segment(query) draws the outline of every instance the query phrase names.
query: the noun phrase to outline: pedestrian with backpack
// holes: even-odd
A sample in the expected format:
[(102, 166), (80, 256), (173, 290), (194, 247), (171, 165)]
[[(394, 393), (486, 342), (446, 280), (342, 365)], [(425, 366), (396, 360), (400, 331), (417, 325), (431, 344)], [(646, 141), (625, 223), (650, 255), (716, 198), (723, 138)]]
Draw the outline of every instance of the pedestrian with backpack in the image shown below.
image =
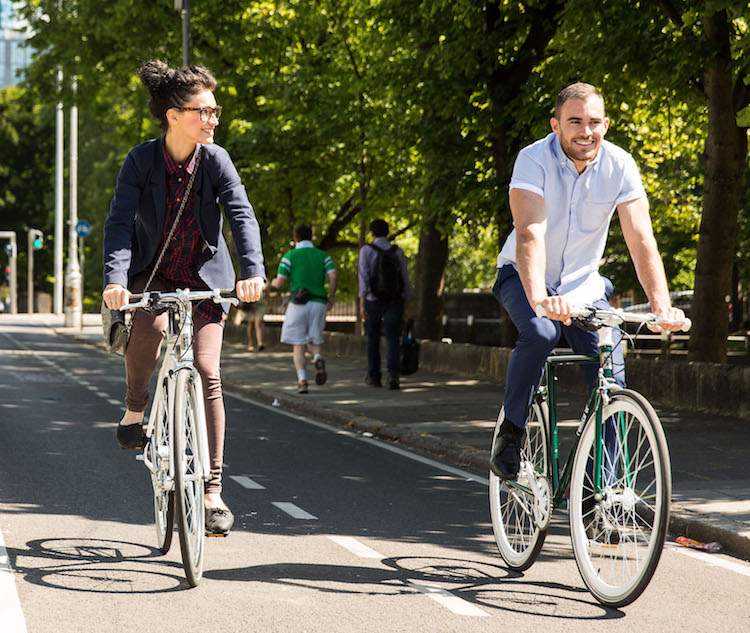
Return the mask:
[(412, 296), (405, 257), (402, 249), (390, 242), (387, 238), (389, 231), (388, 223), (382, 219), (375, 219), (369, 226), (373, 241), (360, 249), (358, 268), (359, 292), (361, 311), (364, 316), (367, 341), (368, 371), (365, 382), (374, 387), (382, 387), (381, 359), (380, 354), (380, 336), (382, 327), (387, 343), (387, 356), (388, 388), (394, 390), (400, 389), (400, 337), (405, 304)]

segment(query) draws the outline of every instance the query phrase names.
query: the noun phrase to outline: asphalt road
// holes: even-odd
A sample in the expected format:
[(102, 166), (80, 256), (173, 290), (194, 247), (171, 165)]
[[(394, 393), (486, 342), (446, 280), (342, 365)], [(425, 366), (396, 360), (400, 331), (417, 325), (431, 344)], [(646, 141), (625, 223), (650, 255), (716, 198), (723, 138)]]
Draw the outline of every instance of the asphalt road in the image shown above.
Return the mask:
[(749, 631), (750, 619), (745, 599), (750, 593), (750, 564), (728, 557), (699, 554), (669, 544), (651, 585), (636, 603), (619, 611), (603, 608), (585, 590), (572, 557), (565, 514), (558, 515), (538, 562), (522, 575), (505, 570), (492, 540), (486, 485), (482, 479), (365, 437), (226, 394), (228, 422), (224, 498), (236, 514), (236, 528), (228, 538), (208, 540), (204, 580), (198, 588), (189, 589), (182, 571), (177, 538), (166, 557), (155, 551), (151, 490), (146, 470), (134, 454), (115, 447), (114, 428), (122, 410), (123, 368), (118, 360), (40, 327), (0, 326), (0, 633), (171, 631), (413, 632), (556, 631)]

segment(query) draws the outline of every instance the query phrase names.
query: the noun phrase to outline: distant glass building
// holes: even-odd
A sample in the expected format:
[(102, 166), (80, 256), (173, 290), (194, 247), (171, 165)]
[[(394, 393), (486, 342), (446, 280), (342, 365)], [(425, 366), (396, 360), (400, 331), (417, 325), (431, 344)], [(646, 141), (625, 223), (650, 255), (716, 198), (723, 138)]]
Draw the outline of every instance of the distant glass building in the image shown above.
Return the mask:
[(22, 78), (21, 74), (23, 70), (30, 62), (32, 50), (24, 46), (25, 35), (21, 30), (22, 24), (14, 15), (12, 0), (0, 0), (0, 88), (18, 83)]

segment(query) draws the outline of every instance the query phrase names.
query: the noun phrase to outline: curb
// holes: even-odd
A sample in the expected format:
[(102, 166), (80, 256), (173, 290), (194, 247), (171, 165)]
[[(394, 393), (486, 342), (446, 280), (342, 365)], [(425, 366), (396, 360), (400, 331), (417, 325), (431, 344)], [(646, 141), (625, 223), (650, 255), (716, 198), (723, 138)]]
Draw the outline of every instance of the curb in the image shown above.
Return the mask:
[[(488, 465), (488, 451), (449, 442), (428, 433), (419, 433), (361, 415), (342, 412), (309, 400), (305, 401), (274, 392), (245, 385), (224, 378), (223, 383), (229, 389), (270, 406), (275, 399), (279, 402), (283, 410), (316, 418), (321, 421), (351, 430), (370, 433), (378, 439), (400, 444), (431, 458), (445, 461), (451, 465), (471, 471), (486, 478)], [(724, 552), (750, 561), (750, 532), (743, 531), (743, 526), (724, 517), (699, 517), (692, 511), (673, 501), (671, 507), (668, 530), (673, 536), (686, 536), (705, 542), (717, 541), (721, 543)], [(107, 352), (103, 340), (94, 341), (82, 334), (55, 329), (56, 333), (67, 336), (83, 344)]]

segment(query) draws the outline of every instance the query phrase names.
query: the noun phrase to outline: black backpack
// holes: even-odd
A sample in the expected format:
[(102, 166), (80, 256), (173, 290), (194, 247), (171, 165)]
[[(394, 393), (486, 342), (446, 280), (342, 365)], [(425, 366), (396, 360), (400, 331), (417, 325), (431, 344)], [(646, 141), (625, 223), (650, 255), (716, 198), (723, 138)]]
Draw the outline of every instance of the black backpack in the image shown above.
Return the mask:
[(387, 249), (383, 249), (371, 244), (370, 245), (377, 253), (377, 258), (370, 277), (370, 291), (379, 301), (390, 302), (402, 300), (404, 292), (404, 284), (400, 260), (398, 256), (398, 247), (394, 244)]

